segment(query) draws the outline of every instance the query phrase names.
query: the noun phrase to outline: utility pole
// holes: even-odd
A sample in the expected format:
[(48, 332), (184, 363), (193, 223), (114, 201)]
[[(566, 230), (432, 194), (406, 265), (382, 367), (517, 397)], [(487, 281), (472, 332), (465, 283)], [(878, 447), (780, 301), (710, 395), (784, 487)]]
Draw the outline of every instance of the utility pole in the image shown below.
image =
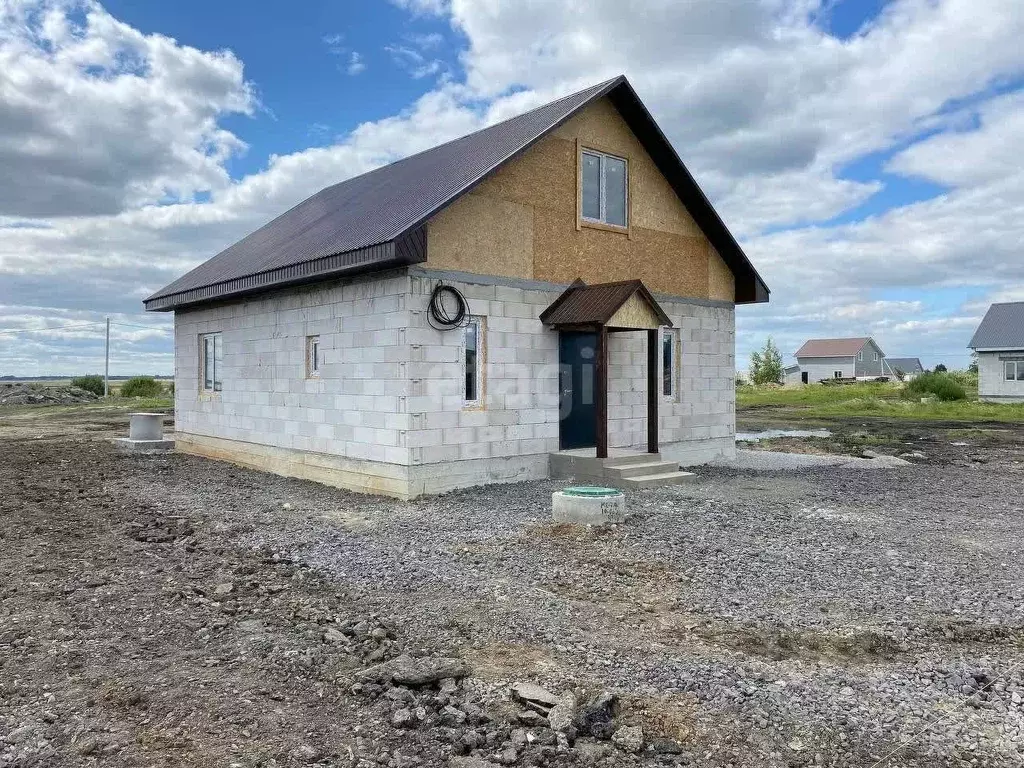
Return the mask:
[(105, 362), (104, 385), (104, 395), (105, 397), (109, 396), (109, 355), (110, 333), (110, 319), (108, 315), (106, 319), (105, 348)]

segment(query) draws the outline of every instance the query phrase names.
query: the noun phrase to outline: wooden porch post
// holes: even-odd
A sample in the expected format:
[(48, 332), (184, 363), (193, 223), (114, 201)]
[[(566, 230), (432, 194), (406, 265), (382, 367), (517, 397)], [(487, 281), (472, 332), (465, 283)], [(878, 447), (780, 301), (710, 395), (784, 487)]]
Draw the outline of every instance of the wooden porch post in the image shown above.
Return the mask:
[(608, 457), (608, 410), (607, 406), (608, 378), (608, 331), (606, 326), (602, 325), (597, 330), (597, 340), (595, 376), (596, 458), (601, 459)]
[(659, 408), (660, 392), (658, 372), (659, 346), (658, 342), (659, 330), (647, 330), (647, 363), (648, 393), (647, 412), (648, 434), (648, 453), (659, 453)]

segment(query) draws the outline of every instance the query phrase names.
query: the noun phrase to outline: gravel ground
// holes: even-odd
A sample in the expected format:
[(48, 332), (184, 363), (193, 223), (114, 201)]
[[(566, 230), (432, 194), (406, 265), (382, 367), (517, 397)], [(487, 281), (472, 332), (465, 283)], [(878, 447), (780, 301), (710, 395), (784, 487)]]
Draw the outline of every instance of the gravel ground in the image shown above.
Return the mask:
[[(407, 503), (352, 494), (184, 456), (124, 457), (94, 439), (0, 440), (0, 498), (6, 499), (0, 527), (0, 765), (443, 765), (459, 751), (516, 765), (1024, 765), (1024, 540), (1020, 433), (959, 447), (935, 436), (917, 445), (926, 457), (908, 466), (868, 472), (847, 466), (771, 471), (705, 467), (697, 484), (629, 493), (630, 520), (602, 531), (550, 523), (551, 482), (484, 487)], [(644, 752), (581, 737), (573, 748), (543, 726), (525, 732), (508, 687), (516, 679), (537, 682), (556, 694), (613, 691), (619, 698), (618, 725), (643, 728)], [(416, 689), (352, 685), (363, 669), (400, 653), (465, 659), (472, 675), (456, 688)], [(490, 715), (475, 728), (474, 706)]]

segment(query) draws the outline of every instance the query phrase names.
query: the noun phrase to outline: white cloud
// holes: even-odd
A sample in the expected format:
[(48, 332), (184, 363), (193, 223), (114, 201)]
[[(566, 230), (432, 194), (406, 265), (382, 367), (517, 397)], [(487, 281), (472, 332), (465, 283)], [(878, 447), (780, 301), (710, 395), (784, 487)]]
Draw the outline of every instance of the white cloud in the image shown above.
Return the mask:
[[(0, 217), (0, 328), (16, 313), (60, 322), (70, 308), (86, 319), (137, 311), (141, 298), (321, 187), (625, 71), (773, 289), (771, 305), (739, 309), (738, 364), (771, 332), (789, 353), (809, 336), (874, 334), (887, 352), (967, 362), (966, 342), (988, 299), (1016, 294), (1014, 286), (1024, 284), (1024, 174), (1012, 153), (1022, 129), (1020, 96), (985, 97), (990, 85), (1024, 74), (1024, 9), (1009, 0), (897, 0), (849, 41), (833, 39), (814, 24), (822, 8), (808, 0), (777, 0), (732, 4), (709, 0), (650, 0), (643, 9), (610, 0), (595, 0), (583, 14), (572, 0), (399, 0), (396, 4), (414, 13), (445, 16), (466, 39), (464, 82), (447, 77), (398, 115), (361, 126), (332, 145), (269, 158), (265, 169), (232, 183), (224, 172), (224, 154), (238, 149), (237, 140), (216, 127), (220, 115), (254, 108), (251, 92), (233, 55), (196, 52), (165, 38), (141, 35), (88, 6), (96, 19), (89, 46), (65, 44), (59, 65), (46, 50), (4, 59), (0, 83), (34, 83), (40, 72), (84, 74), (79, 61), (103, 61), (102, 52), (124, 38), (134, 41), (132, 50), (160, 51), (160, 67), (138, 70), (130, 57), (118, 59), (123, 78), (147, 80), (159, 68), (166, 84), (186, 80), (179, 72), (204, 72), (209, 85), (202, 110), (181, 109), (176, 150), (188, 159), (191, 136), (213, 136), (226, 150), (159, 174), (162, 189), (209, 191), (210, 202), (154, 205), (128, 172), (107, 182), (79, 173), (79, 184), (47, 198), (53, 210), (5, 210)], [(817, 226), (883, 191), (883, 181), (851, 181), (837, 176), (837, 169), (869, 152), (888, 152), (903, 146), (886, 170), (923, 177), (951, 187), (948, 194), (838, 227)], [(414, 77), (441, 74), (438, 36), (405, 36), (388, 50)], [(118, 91), (120, 137), (112, 156), (125, 147), (132, 168), (131, 146), (160, 139), (122, 115), (153, 108), (144, 89)], [(25, 112), (23, 137), (52, 143), (59, 121), (46, 112)], [(44, 39), (75, 40), (81, 33), (50, 5)], [(330, 34), (323, 43), (348, 66), (353, 58), (342, 37)], [(86, 102), (78, 123), (99, 124), (97, 100)], [(0, 339), (0, 362), (27, 358)], [(0, 99), (0, 158), (4, 151), (5, 102)], [(0, 32), (0, 51), (12, 51), (11, 32)], [(967, 287), (971, 301), (940, 298)], [(91, 210), (92, 197), (120, 202)], [(106, 81), (90, 84), (111, 98)], [(925, 130), (941, 132), (922, 141), (914, 139)]]
[(416, 15), (429, 16), (441, 16), (447, 12), (449, 5), (449, 0), (390, 0), (394, 5), (402, 9), (410, 12)]
[(366, 64), (362, 54), (346, 46), (344, 34), (334, 33), (329, 35), (325, 35), (322, 39), (329, 53), (344, 60), (344, 64), (338, 67), (351, 76), (358, 75), (366, 69)]
[(395, 64), (406, 71), (416, 80), (440, 73), (444, 67), (442, 60), (434, 58), (429, 58), (420, 51), (408, 45), (398, 44), (388, 44), (383, 49), (390, 54)]
[(346, 71), (350, 75), (356, 75), (362, 72), (366, 69), (366, 64), (361, 54), (353, 50), (349, 55)]
[(237, 137), (217, 125), (218, 118), (230, 113), (250, 114), (254, 107), (253, 93), (242, 77), (242, 64), (231, 52), (202, 52), (160, 35), (145, 35), (114, 19), (94, 2), (75, 3), (54, 1), (37, 4), (7, 2), (0, 5), (0, 215), (29, 216), (60, 216), (109, 214), (161, 199), (188, 198), (197, 191), (225, 187), (230, 183), (223, 161), (246, 147)]

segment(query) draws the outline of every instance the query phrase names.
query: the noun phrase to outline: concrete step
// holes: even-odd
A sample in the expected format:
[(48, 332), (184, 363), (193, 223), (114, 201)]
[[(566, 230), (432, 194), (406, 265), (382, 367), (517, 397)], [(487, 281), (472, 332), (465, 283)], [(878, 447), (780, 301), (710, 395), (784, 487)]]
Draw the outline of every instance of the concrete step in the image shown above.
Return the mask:
[(648, 461), (623, 464), (616, 463), (605, 466), (605, 474), (610, 478), (618, 479), (641, 476), (664, 474), (679, 470), (679, 463), (670, 461)]
[(694, 481), (696, 477), (695, 473), (680, 471), (621, 478), (615, 482), (623, 488), (649, 488), (680, 484)]
[(639, 452), (626, 455), (614, 456), (600, 460), (605, 468), (614, 466), (617, 467), (632, 464), (643, 464), (653, 462), (660, 462), (662, 458), (660, 453), (652, 453)]

